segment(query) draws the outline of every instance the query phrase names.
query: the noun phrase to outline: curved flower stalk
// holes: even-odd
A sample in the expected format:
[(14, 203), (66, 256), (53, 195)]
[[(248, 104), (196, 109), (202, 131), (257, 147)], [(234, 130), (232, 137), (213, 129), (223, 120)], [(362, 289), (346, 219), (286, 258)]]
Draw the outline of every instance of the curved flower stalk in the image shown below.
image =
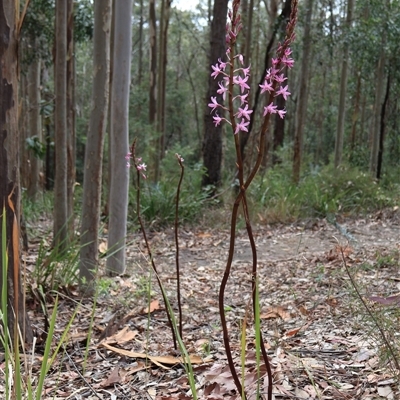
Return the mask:
[(179, 203), (181, 187), (184, 175), (184, 160), (182, 156), (177, 153), (175, 155), (178, 161), (178, 163), (181, 169), (181, 172), (178, 184), (175, 205), (175, 216), (174, 231), (176, 251), (175, 254), (176, 268), (177, 290), (177, 300), (179, 319), (179, 332), (180, 338), (183, 338), (183, 322), (181, 301), (180, 282), (180, 275), (179, 252), (178, 227), (179, 225)]
[(136, 203), (137, 207), (137, 216), (150, 260), (153, 269), (162, 294), (163, 298), (167, 311), (167, 315), (170, 327), (172, 334), (174, 345), (175, 350), (177, 350), (177, 340), (171, 316), (167, 306), (168, 300), (164, 291), (162, 285), (154, 260), (153, 254), (151, 248), (146, 232), (144, 224), (141, 216), (140, 207), (140, 178), (146, 179), (145, 171), (147, 167), (145, 163), (142, 162), (142, 158), (136, 157), (135, 153), (136, 145), (136, 138), (131, 145), (130, 151), (125, 157), (127, 164), (128, 169), (133, 166), (136, 170), (137, 174), (137, 199)]
[[(289, 88), (286, 82), (287, 78), (284, 74), (285, 67), (292, 68), (294, 64), (291, 53), (290, 45), (295, 38), (294, 31), (297, 19), (297, 8), (298, 0), (293, 0), (291, 15), (286, 31), (286, 37), (284, 42), (278, 46), (276, 57), (272, 59), (271, 66), (266, 72), (264, 83), (260, 85), (261, 93), (266, 93), (268, 97), (263, 113), (263, 120), (259, 142), (257, 159), (247, 178), (244, 178), (244, 170), (240, 147), (240, 135), (247, 133), (250, 122), (250, 116), (253, 112), (249, 107), (248, 100), (250, 88), (248, 82), (251, 66), (244, 66), (244, 61), (242, 54), (235, 54), (235, 43), (242, 26), (239, 10), (240, 0), (233, 0), (232, 9), (228, 14), (228, 22), (226, 28), (226, 41), (227, 45), (226, 62), (219, 59), (217, 64), (212, 66), (211, 76), (215, 79), (221, 77), (217, 93), (221, 95), (225, 102), (227, 97), (227, 106), (218, 103), (216, 97), (211, 97), (211, 102), (207, 105), (211, 108), (215, 125), (227, 122), (231, 127), (234, 135), (239, 184), (239, 192), (232, 208), (229, 251), (228, 258), (219, 293), (219, 308), (224, 340), (228, 362), (236, 387), (242, 398), (246, 398), (245, 392), (242, 386), (234, 365), (230, 344), (224, 309), (224, 300), (225, 290), (229, 277), (233, 259), (238, 211), (241, 204), (243, 211), (248, 235), (252, 252), (252, 288), (253, 308), (254, 314), (258, 308), (257, 299), (257, 252), (250, 221), (246, 195), (246, 190), (254, 178), (260, 166), (264, 154), (265, 142), (271, 115), (277, 114), (283, 119), (286, 113), (286, 109), (279, 109), (275, 104), (276, 97), (281, 96), (286, 100), (290, 95)], [(255, 334), (259, 336), (259, 341), (268, 376), (268, 400), (272, 399), (272, 372), (261, 334), (261, 330)]]

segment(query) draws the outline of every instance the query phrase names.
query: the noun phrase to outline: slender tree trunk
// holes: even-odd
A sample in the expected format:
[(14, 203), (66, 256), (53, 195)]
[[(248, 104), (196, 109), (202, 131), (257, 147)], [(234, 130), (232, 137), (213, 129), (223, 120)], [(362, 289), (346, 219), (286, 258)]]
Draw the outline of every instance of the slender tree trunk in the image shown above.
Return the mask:
[[(28, 188), (29, 184), (30, 170), (30, 153), (27, 147), (26, 140), (29, 134), (28, 119), (29, 107), (28, 84), (28, 76), (22, 73), (20, 76), (20, 91), (19, 91), (21, 99), (20, 102), (19, 124), (20, 142), (20, 184), (22, 188)], [(22, 54), (22, 48), (19, 54)]]
[(385, 33), (382, 37), (382, 41), (379, 60), (377, 66), (375, 86), (374, 118), (373, 126), (373, 130), (371, 136), (370, 168), (371, 175), (375, 178), (377, 177), (378, 158), (379, 150), (380, 135), (381, 129), (381, 111), (383, 91), (384, 85), (386, 56), (385, 51), (386, 38)]
[(143, 71), (143, 19), (143, 15), (144, 9), (143, 4), (143, 0), (139, 0), (140, 8), (139, 30), (139, 44), (138, 65), (138, 86), (141, 87)]
[[(36, 138), (41, 144), (42, 140), (40, 107), (40, 83), (41, 63), (40, 58), (35, 58), (28, 68), (28, 122), (29, 136), (32, 138)], [(28, 196), (31, 200), (35, 200), (37, 194), (40, 186), (40, 177), (39, 177), (41, 162), (37, 155), (31, 150), (29, 154), (30, 170), (27, 191)]]
[(67, 2), (67, 84), (67, 159), (68, 163), (67, 170), (67, 209), (68, 231), (69, 237), (72, 237), (74, 232), (74, 192), (76, 177), (76, 140), (75, 117), (75, 68), (74, 45), (74, 0), (66, 0)]
[[(20, 193), (19, 172), (19, 153), (18, 116), (18, 54), (17, 49), (18, 37), (19, 10), (16, 6), (18, 2), (13, 2), (0, 0), (0, 132), (0, 204), (1, 209), (0, 216), (0, 261), (4, 258), (2, 243), (6, 243), (7, 266), (1, 261), (1, 269), (7, 268), (7, 306), (8, 326), (12, 338), (17, 331), (15, 329), (17, 320), (19, 329), (25, 342), (31, 343), (33, 338), (32, 330), (26, 313), (20, 273), (19, 232)], [(0, 273), (0, 292), (3, 286), (3, 274)], [(6, 227), (5, 237), (3, 237), (3, 223)], [(1, 303), (3, 296), (0, 296)]]
[(157, 85), (156, 87), (157, 64), (157, 51), (156, 28), (156, 19), (155, 4), (155, 0), (149, 0), (149, 31), (150, 53), (149, 52), (150, 60), (150, 80), (149, 103), (149, 120), (150, 124), (154, 124), (156, 121), (156, 112), (157, 110), (156, 105)]
[[(221, 182), (222, 148), (222, 129), (221, 125), (216, 127), (214, 125), (212, 116), (208, 107), (204, 116), (204, 129), (203, 150), (203, 161), (206, 169), (206, 173), (203, 177), (202, 186), (213, 185), (218, 186)], [(212, 70), (211, 65), (215, 65), (218, 61), (218, 58), (225, 59), (225, 55), (226, 49), (225, 45), (226, 21), (228, 4), (228, 0), (214, 0), (213, 19), (211, 25), (210, 50), (209, 57), (209, 71), (207, 95), (207, 103), (209, 103), (211, 96), (217, 96), (218, 103), (221, 104), (223, 100), (221, 95), (216, 95), (218, 88), (218, 80), (210, 76)]]
[[(335, 154), (334, 161), (335, 169), (339, 167), (342, 161), (343, 150), (344, 134), (345, 123), (346, 107), (347, 83), (348, 66), (349, 52), (349, 47), (346, 39), (344, 43), (342, 66), (341, 72), (340, 89), (339, 101), (338, 114), (337, 127), (335, 147)], [(354, 0), (348, 0), (347, 7), (347, 13), (345, 26), (347, 35), (352, 23), (354, 4)]]
[(67, 47), (67, 2), (64, 0), (56, 0), (56, 33), (55, 37), (56, 43), (55, 72), (55, 157), (54, 212), (54, 244), (62, 250), (67, 249), (67, 239), (68, 235), (67, 228), (68, 217), (67, 208), (67, 173), (68, 169), (67, 146)]
[(298, 104), (294, 142), (293, 165), (293, 179), (294, 183), (298, 184), (300, 177), (300, 175), (304, 130), (307, 114), (308, 92), (307, 84), (308, 82), (309, 68), (311, 49), (311, 24), (312, 16), (313, 0), (306, 0), (305, 5), (306, 12), (304, 28), (303, 43), (303, 47), (300, 78), (299, 100)]
[(150, 59), (149, 68), (150, 79), (149, 90), (149, 122), (152, 126), (155, 132), (151, 142), (152, 146), (152, 156), (153, 160), (152, 164), (151, 179), (155, 182), (157, 182), (159, 177), (159, 160), (158, 156), (159, 152), (159, 141), (157, 135), (157, 101), (160, 99), (157, 99), (157, 28), (155, 0), (149, 0), (149, 33), (150, 51), (149, 55)]
[[(325, 108), (323, 106), (321, 110), (318, 114), (317, 120), (318, 122), (318, 127), (316, 141), (316, 150), (314, 156), (314, 161), (315, 165), (319, 165), (321, 162), (321, 156), (323, 153), (324, 131)], [(326, 78), (327, 72), (325, 68), (322, 74), (322, 82), (320, 91), (321, 95), (321, 99), (325, 99), (326, 87)]]
[(357, 70), (357, 80), (354, 107), (352, 118), (351, 136), (350, 143), (350, 161), (353, 157), (356, 141), (357, 125), (358, 119), (359, 121), (360, 106), (361, 84), (361, 72)]
[(159, 136), (157, 147), (157, 151), (155, 155), (155, 169), (156, 181), (158, 181), (160, 173), (160, 161), (164, 158), (166, 141), (165, 134), (165, 110), (166, 88), (167, 53), (167, 52), (169, 17), (171, 0), (162, 0), (161, 7), (159, 38), (160, 49), (159, 53), (158, 66), (157, 90), (158, 88), (157, 97), (157, 132)]
[(391, 79), (390, 78), (390, 70), (389, 72), (387, 82), (385, 95), (381, 110), (381, 120), (379, 140), (378, 158), (377, 163), (377, 168), (376, 179), (378, 180), (381, 178), (383, 158), (384, 147), (384, 143), (386, 127), (386, 120), (385, 120), (388, 103), (391, 85), (390, 84)]
[[(158, 130), (160, 134), (159, 143), (159, 160), (163, 159), (165, 155), (166, 137), (165, 139), (166, 119), (166, 82), (167, 60), (168, 36), (169, 18), (171, 2), (173, 0), (163, 0), (164, 6), (164, 12), (162, 16), (162, 23), (160, 29), (160, 53), (159, 62), (158, 89), (158, 110), (157, 114), (158, 124)], [(159, 171), (157, 175), (159, 176)]]
[(112, 4), (112, 0), (95, 0), (94, 9), (95, 16), (94, 29), (94, 54), (93, 65), (92, 106), (85, 153), (85, 166), (83, 189), (81, 239), (80, 262), (80, 280), (83, 288), (90, 290), (98, 265), (98, 241), (101, 195), (102, 169), (104, 139), (106, 130), (109, 98), (110, 56), (110, 35)]
[(108, 248), (113, 254), (107, 259), (107, 271), (109, 275), (122, 274), (125, 270), (125, 251), (128, 198), (129, 172), (124, 159), (129, 150), (129, 133), (128, 129), (130, 76), (132, 37), (131, 17), (132, 13), (132, 0), (126, 0), (122, 2), (115, 2), (115, 40), (113, 52), (113, 70), (111, 94), (111, 147), (110, 206)]

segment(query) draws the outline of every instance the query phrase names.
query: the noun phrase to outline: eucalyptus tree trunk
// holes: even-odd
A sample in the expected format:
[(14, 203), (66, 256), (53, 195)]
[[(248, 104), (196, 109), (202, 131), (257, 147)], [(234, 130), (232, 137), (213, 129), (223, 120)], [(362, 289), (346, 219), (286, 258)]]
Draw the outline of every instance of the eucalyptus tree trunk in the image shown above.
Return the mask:
[(128, 201), (129, 172), (125, 161), (125, 157), (129, 150), (129, 133), (128, 129), (130, 76), (132, 37), (132, 0), (123, 0), (115, 3), (115, 16), (112, 82), (111, 91), (110, 152), (111, 156), (110, 163), (110, 190), (108, 248), (111, 254), (107, 260), (106, 270), (109, 275), (122, 274), (125, 270), (125, 251)]
[(68, 169), (67, 146), (67, 46), (67, 2), (64, 0), (56, 0), (56, 20), (55, 39), (56, 43), (55, 72), (55, 172), (54, 199), (54, 244), (62, 250), (67, 249), (67, 240), (68, 236), (67, 227), (68, 218), (67, 207), (67, 173)]
[(94, 7), (94, 42), (92, 100), (92, 107), (85, 151), (84, 175), (82, 209), (81, 244), (79, 269), (80, 273), (80, 282), (83, 288), (90, 290), (98, 265), (98, 237), (101, 199), (102, 167), (104, 147), (104, 140), (107, 124), (109, 97), (110, 63), (110, 36), (112, 5), (112, 0), (95, 0)]
[[(22, 188), (27, 188), (29, 184), (30, 164), (29, 160), (30, 154), (29, 149), (28, 151), (26, 140), (29, 134), (28, 121), (29, 104), (28, 93), (28, 74), (21, 74), (19, 78), (19, 94), (21, 99), (20, 103), (19, 122), (19, 140), (20, 162), (20, 184)], [(18, 54), (23, 54), (23, 44), (21, 44), (20, 53)]]
[(150, 53), (149, 52), (150, 60), (149, 64), (150, 68), (149, 72), (150, 74), (149, 104), (149, 120), (150, 124), (154, 124), (156, 120), (156, 103), (157, 89), (156, 85), (157, 65), (157, 51), (156, 28), (156, 21), (155, 4), (155, 0), (149, 0), (149, 31)]
[[(42, 133), (40, 109), (40, 102), (41, 98), (40, 93), (40, 85), (41, 63), (40, 58), (34, 58), (28, 68), (27, 82), (28, 106), (27, 114), (28, 116), (27, 124), (29, 137), (37, 139), (42, 144)], [(29, 150), (29, 176), (27, 190), (28, 197), (32, 200), (35, 200), (40, 188), (40, 179), (39, 175), (42, 162), (34, 150)], [(24, 147), (26, 147), (26, 143), (23, 143)]]
[(74, 193), (76, 177), (76, 149), (75, 108), (75, 68), (74, 45), (74, 0), (67, 0), (67, 84), (67, 140), (67, 158), (68, 162), (67, 171), (67, 210), (68, 232), (69, 237), (73, 237), (74, 229)]
[[(19, 11), (16, 2), (0, 0), (0, 134), (0, 260), (2, 272), (6, 267), (7, 281), (7, 305), (1, 304), (3, 296), (0, 296), (0, 307), (7, 308), (7, 320), (11, 335), (14, 339), (18, 334), (15, 328), (17, 324), (24, 340), (31, 343), (33, 338), (32, 330), (25, 309), (23, 291), (20, 273), (19, 228), (20, 196), (19, 165), (18, 102), (18, 55), (17, 51), (18, 39)], [(3, 287), (3, 273), (0, 273), (0, 292)], [(6, 229), (4, 238), (3, 231), (4, 224)], [(3, 244), (7, 246), (3, 250)]]
[(140, 11), (139, 28), (139, 36), (138, 41), (139, 41), (138, 62), (138, 86), (140, 87), (142, 82), (143, 70), (143, 27), (144, 23), (143, 12), (144, 11), (143, 0), (139, 0)]
[(388, 105), (390, 93), (391, 85), (391, 81), (390, 70), (388, 74), (385, 94), (383, 102), (381, 109), (381, 120), (380, 127), (379, 144), (377, 162), (376, 179), (379, 180), (381, 179), (383, 159), (384, 148), (384, 144), (386, 129), (386, 116)]
[[(339, 103), (338, 112), (337, 129), (335, 147), (335, 153), (334, 162), (335, 168), (339, 167), (342, 161), (343, 149), (346, 106), (347, 82), (348, 67), (349, 51), (348, 41), (346, 38), (344, 41), (343, 56), (341, 74), (340, 86)], [(351, 25), (353, 17), (354, 4), (354, 0), (348, 0), (347, 5), (347, 13), (345, 25), (345, 34), (348, 35)]]
[(171, 2), (173, 0), (162, 0), (162, 10), (160, 20), (160, 32), (159, 39), (160, 47), (158, 67), (158, 73), (157, 116), (157, 130), (159, 134), (159, 141), (156, 167), (157, 167), (156, 175), (158, 179), (160, 174), (159, 169), (159, 162), (164, 158), (165, 150), (165, 112), (166, 106), (165, 102), (166, 98), (166, 81), (167, 59), (168, 30), (169, 22), (169, 17)]
[(357, 77), (356, 89), (355, 94), (354, 107), (352, 115), (351, 137), (350, 140), (350, 161), (353, 157), (356, 143), (357, 129), (357, 124), (359, 119), (360, 109), (361, 86), (361, 72), (357, 69), (356, 73)]
[[(202, 153), (203, 153), (203, 160), (206, 171), (202, 181), (203, 186), (213, 185), (216, 186), (220, 185), (221, 181), (222, 149), (222, 125), (214, 126), (213, 119), (208, 106), (204, 115), (204, 133)], [(211, 25), (209, 58), (208, 62), (209, 68), (207, 95), (207, 104), (212, 96), (216, 95), (218, 103), (223, 104), (222, 95), (216, 94), (218, 87), (218, 79), (214, 79), (211, 75), (212, 70), (211, 65), (215, 65), (218, 61), (218, 58), (225, 59), (226, 45), (225, 41), (228, 0), (214, 0), (213, 17)]]
[(375, 91), (374, 114), (373, 112), (374, 117), (372, 126), (371, 139), (370, 162), (369, 167), (371, 175), (375, 178), (377, 178), (378, 167), (379, 145), (380, 141), (381, 125), (381, 114), (382, 100), (384, 88), (385, 72), (386, 55), (385, 50), (386, 40), (386, 36), (387, 35), (383, 34), (382, 39), (380, 53), (376, 71), (375, 87)]
[[(149, 59), (150, 57), (149, 68), (150, 79), (149, 88), (149, 122), (156, 130), (157, 110), (157, 37), (156, 32), (157, 26), (155, 6), (155, 0), (149, 0), (149, 40), (150, 44)], [(151, 141), (153, 153), (153, 163), (151, 176), (153, 181), (158, 181), (159, 163), (158, 157), (159, 147), (159, 142), (156, 135)]]
[(296, 123), (294, 141), (293, 164), (293, 180), (297, 185), (300, 179), (301, 159), (302, 161), (303, 144), (304, 128), (306, 121), (307, 114), (308, 92), (307, 86), (309, 79), (309, 69), (311, 49), (311, 25), (313, 4), (313, 0), (306, 0), (304, 4), (305, 8), (305, 17), (304, 26), (303, 43), (302, 45), (303, 49), (301, 59), (300, 85), (299, 92), (299, 98), (296, 119)]

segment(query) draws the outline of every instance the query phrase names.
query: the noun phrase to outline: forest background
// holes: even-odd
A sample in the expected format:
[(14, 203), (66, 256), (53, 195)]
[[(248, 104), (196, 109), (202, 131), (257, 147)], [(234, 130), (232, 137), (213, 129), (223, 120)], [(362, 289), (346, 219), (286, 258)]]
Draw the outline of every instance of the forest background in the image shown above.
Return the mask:
[[(77, 284), (90, 292), (102, 256), (106, 259), (106, 274), (119, 275), (125, 273), (126, 232), (138, 231), (137, 190), (129, 190), (131, 181), (126, 158), (134, 139), (136, 162), (145, 176), (141, 194), (141, 210), (147, 228), (155, 231), (172, 225), (175, 218), (175, 201), (180, 172), (175, 153), (184, 157), (185, 176), (180, 199), (180, 221), (188, 226), (205, 225), (214, 226), (227, 220), (227, 208), (238, 188), (235, 151), (229, 127), (214, 124), (208, 104), (219, 88), (218, 81), (209, 74), (225, 53), (225, 27), (228, 5), (226, 0), (201, 2), (191, 10), (181, 10), (168, 0), (141, 2), (101, 0), (95, 1), (34, 0), (17, 3), (0, 2), (2, 81), (0, 196), (4, 199), (1, 234), (3, 263), (2, 289), (6, 280), (4, 265), (8, 263), (8, 304), (21, 311), (15, 315), (25, 327), (27, 341), (33, 339), (23, 306), (19, 272), (17, 268), (18, 242), (14, 236), (15, 219), (27, 230), (25, 250), (34, 236), (36, 220), (50, 217), (53, 233), (46, 257), (35, 276), (42, 286)], [(256, 224), (286, 223), (309, 218), (324, 218), (335, 223), (338, 215), (347, 217), (387, 208), (397, 211), (400, 195), (399, 72), (400, 2), (393, 0), (305, 0), (300, 3), (292, 56), (296, 63), (287, 73), (291, 95), (285, 105), (283, 96), (277, 98), (277, 106), (286, 110), (285, 119), (275, 115), (269, 128), (260, 172), (249, 190), (251, 217)], [(260, 89), (277, 48), (284, 38), (292, 0), (250, 1), (241, 2), (243, 30), (236, 44), (247, 65), (251, 65), (249, 107), (253, 110), (247, 132), (239, 132), (240, 147), (245, 169), (249, 170), (257, 157), (262, 109), (266, 105)], [(71, 249), (78, 249), (76, 258), (60, 270), (58, 261), (73, 254)]]
[[(360, 200), (359, 207), (383, 207), (391, 202), (385, 195), (398, 193), (399, 176), (400, 138), (398, 131), (398, 48), (399, 4), (395, 1), (314, 1), (301, 2), (293, 57), (300, 61), (288, 74), (292, 94), (286, 106), (287, 114), (284, 120), (276, 116), (269, 132), (262, 176), (254, 194), (256, 203), (263, 211), (262, 219), (283, 221), (309, 215), (323, 216), (340, 210), (346, 212)], [(232, 141), (226, 138), (225, 128), (214, 127), (207, 105), (210, 96), (216, 92), (217, 82), (209, 77), (210, 65), (217, 61), (210, 45), (221, 41), (221, 34), (213, 30), (212, 21), (226, 10), (226, 2), (200, 3), (191, 11), (180, 10), (167, 0), (156, 4), (134, 3), (132, 10), (132, 58), (129, 97), (129, 142), (137, 137), (137, 151), (148, 166), (149, 182), (145, 215), (149, 223), (163, 224), (173, 219), (158, 210), (169, 208), (163, 203), (170, 197), (177, 175), (172, 153), (181, 153), (190, 172), (187, 203), (200, 210), (200, 205), (216, 187), (235, 184), (235, 160)], [(26, 191), (27, 198), (39, 200), (38, 194), (53, 189), (56, 175), (55, 152), (57, 148), (54, 66), (57, 43), (54, 39), (55, 4), (51, 1), (36, 1), (29, 5), (20, 38), (20, 137), (21, 185)], [(66, 127), (58, 128), (67, 134), (68, 140), (68, 211), (55, 229), (55, 234), (72, 213), (73, 203), (79, 207), (84, 171), (85, 150), (92, 104), (94, 11), (91, 1), (78, 1), (70, 10), (67, 43), (68, 90)], [(251, 109), (256, 104), (248, 134), (243, 133), (241, 140), (243, 153), (249, 164), (255, 155), (262, 101), (257, 90), (277, 46), (284, 36), (284, 24), (291, 1), (242, 2), (245, 29), (237, 47), (251, 66)], [(105, 137), (102, 191), (102, 210), (106, 217), (108, 212), (109, 139)], [(293, 202), (284, 211), (278, 190), (287, 191), (299, 199), (306, 184), (309, 198)], [(341, 199), (352, 185), (364, 185), (345, 200)], [(194, 221), (196, 211), (183, 208), (183, 218)], [(338, 179), (337, 188), (331, 188), (327, 182)], [(373, 187), (378, 196), (369, 196)], [(326, 183), (326, 189), (320, 189), (320, 182)]]
[[(110, 275), (125, 271), (125, 243), (127, 231), (137, 227), (135, 190), (129, 190), (129, 172), (124, 159), (134, 138), (136, 153), (147, 166), (147, 178), (142, 195), (142, 213), (147, 224), (155, 229), (171, 224), (175, 219), (174, 203), (179, 174), (174, 154), (178, 153), (185, 159), (186, 173), (180, 203), (180, 221), (193, 224), (207, 220), (207, 211), (218, 209), (221, 215), (237, 182), (234, 145), (226, 126), (216, 125), (207, 105), (214, 94), (222, 102), (217, 79), (210, 76), (211, 68), (225, 52), (225, 27), (228, 5), (226, 0), (199, 2), (192, 10), (181, 10), (168, 0), (133, 3), (74, 1), (42, 1), (21, 2), (20, 21), (16, 28), (18, 71), (17, 128), (19, 134), (10, 135), (19, 151), (7, 159), (9, 171), (19, 169), (25, 221), (51, 207), (53, 216), (53, 245), (65, 250), (74, 239), (80, 241), (80, 282), (92, 282), (99, 262), (98, 244), (100, 227), (105, 226), (108, 243), (107, 271)], [(261, 171), (251, 188), (252, 214), (256, 223), (288, 222), (307, 217), (334, 218), (336, 213), (354, 213), (397, 206), (400, 180), (399, 171), (400, 148), (398, 91), (400, 6), (398, 1), (348, 0), (308, 0), (300, 3), (293, 58), (299, 61), (287, 73), (291, 95), (285, 105), (283, 96), (277, 97), (277, 106), (286, 110), (286, 118), (274, 115), (267, 137)], [(262, 106), (266, 105), (260, 87), (279, 43), (283, 40), (292, 1), (258, 1), (250, 0), (241, 2), (243, 29), (236, 45), (251, 69), (248, 101), (250, 110), (248, 132), (240, 132), (240, 148), (247, 170), (256, 158)], [(20, 195), (11, 185), (4, 189), (4, 197)]]

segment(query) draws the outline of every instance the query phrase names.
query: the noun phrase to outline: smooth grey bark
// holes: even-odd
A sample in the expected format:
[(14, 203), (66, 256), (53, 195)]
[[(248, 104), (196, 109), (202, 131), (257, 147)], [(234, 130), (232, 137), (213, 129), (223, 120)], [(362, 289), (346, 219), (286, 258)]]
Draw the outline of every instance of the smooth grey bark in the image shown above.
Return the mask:
[(95, 0), (94, 7), (94, 41), (92, 99), (91, 112), (85, 152), (84, 176), (83, 189), (80, 260), (79, 268), (81, 288), (90, 288), (90, 284), (94, 279), (98, 264), (98, 238), (101, 200), (102, 167), (104, 147), (104, 140), (106, 131), (109, 100), (110, 60), (110, 37), (112, 6), (112, 0)]
[[(334, 162), (335, 168), (339, 167), (342, 161), (343, 150), (346, 107), (347, 82), (348, 68), (349, 50), (348, 41), (346, 38), (344, 42), (340, 85), (339, 104), (338, 110), (337, 133), (336, 132), (335, 151)], [(347, 7), (347, 13), (345, 25), (345, 29), (347, 35), (352, 23), (354, 6), (354, 0), (348, 0)]]
[(56, 0), (56, 25), (55, 34), (56, 46), (55, 69), (55, 171), (54, 200), (54, 221), (53, 225), (54, 233), (54, 245), (59, 247), (61, 251), (67, 248), (67, 238), (68, 234), (67, 229), (68, 216), (67, 211), (67, 173), (68, 169), (67, 148), (67, 2), (64, 0)]
[[(35, 58), (29, 66), (28, 71), (27, 80), (28, 108), (27, 112), (28, 116), (28, 133), (30, 137), (35, 137), (42, 143), (41, 115), (40, 114), (40, 102), (41, 98), (40, 93), (40, 82), (41, 62), (40, 58)], [(28, 196), (31, 200), (35, 200), (37, 194), (39, 193), (40, 181), (39, 175), (42, 162), (32, 150), (29, 153), (29, 164), (30, 168), (27, 191)]]
[(311, 25), (313, 4), (313, 0), (307, 0), (305, 3), (305, 12), (304, 31), (302, 48), (303, 48), (301, 60), (300, 85), (299, 92), (294, 141), (293, 170), (293, 179), (294, 183), (298, 184), (300, 177), (301, 162), (302, 158), (304, 129), (307, 114), (308, 92), (307, 86), (309, 78), (309, 70), (311, 47)]
[(110, 150), (111, 157), (110, 162), (110, 190), (108, 248), (111, 254), (107, 260), (106, 267), (108, 275), (122, 274), (125, 270), (125, 254), (126, 232), (128, 200), (129, 170), (126, 166), (125, 157), (129, 150), (129, 132), (128, 128), (130, 76), (132, 37), (131, 17), (132, 13), (132, 0), (115, 2), (115, 14), (112, 81), (111, 92)]

